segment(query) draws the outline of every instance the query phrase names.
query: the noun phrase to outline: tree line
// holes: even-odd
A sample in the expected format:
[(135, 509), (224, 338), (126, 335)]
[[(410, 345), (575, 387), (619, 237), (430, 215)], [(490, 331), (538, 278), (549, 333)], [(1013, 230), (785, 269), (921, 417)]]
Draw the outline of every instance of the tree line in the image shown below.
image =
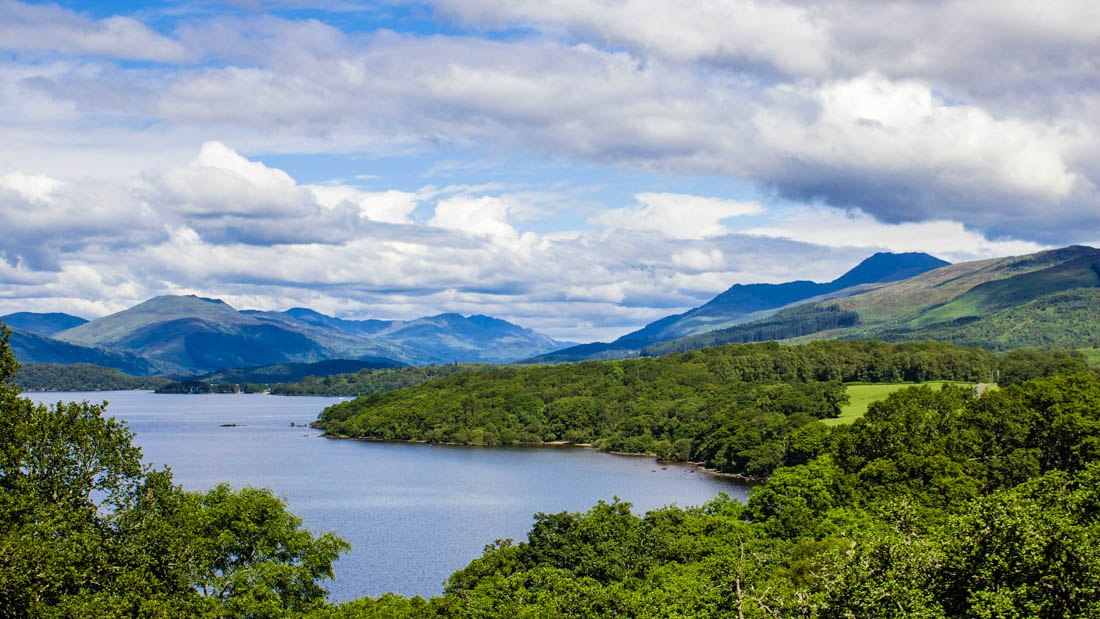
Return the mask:
[(467, 372), (408, 389), (375, 394), (327, 408), (315, 424), (330, 434), (382, 440), (412, 440), (481, 445), (558, 442), (590, 444), (607, 451), (655, 454), (663, 458), (701, 462), (722, 472), (764, 477), (779, 466), (803, 463), (817, 455), (829, 439), (830, 429), (818, 420), (837, 416), (847, 397), (843, 381), (885, 382), (934, 380), (979, 381), (990, 377), (996, 359), (985, 351), (930, 342), (904, 344), (829, 341), (787, 347), (772, 343), (732, 345), (665, 357)]

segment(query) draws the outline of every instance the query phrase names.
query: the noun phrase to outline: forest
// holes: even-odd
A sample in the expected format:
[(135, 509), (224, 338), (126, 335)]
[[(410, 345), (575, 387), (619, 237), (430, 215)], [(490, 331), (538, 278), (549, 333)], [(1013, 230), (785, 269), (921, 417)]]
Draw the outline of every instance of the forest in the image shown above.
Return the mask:
[[(333, 606), (324, 597), (333, 561), (350, 547), (333, 533), (309, 533), (272, 491), (219, 485), (205, 492), (186, 492), (172, 482), (171, 472), (145, 466), (131, 432), (100, 405), (81, 403), (35, 406), (9, 381), (19, 367), (0, 333), (0, 617), (554, 617), (581, 616), (664, 617), (1093, 617), (1100, 611), (1100, 380), (1076, 357), (1025, 351), (999, 361), (983, 351), (933, 343), (823, 342), (797, 347), (738, 345), (657, 359), (468, 372), (406, 390), (374, 395), (325, 411), (326, 423), (385, 425), (386, 405), (419, 397), (455, 401), (437, 421), (479, 423), (506, 410), (545, 433), (605, 431), (626, 441), (645, 435), (669, 442), (667, 458), (696, 457), (707, 443), (671, 441), (684, 426), (729, 432), (711, 461), (762, 475), (745, 503), (721, 495), (699, 507), (666, 507), (639, 515), (613, 496), (582, 513), (537, 514), (525, 540), (497, 539), (481, 556), (449, 577), (442, 595), (427, 600), (389, 594)], [(904, 388), (869, 406), (865, 417), (830, 429), (815, 421), (835, 414), (843, 380), (893, 380), (912, 375), (975, 381), (999, 370), (1010, 379), (1002, 389), (982, 393), (958, 386)], [(785, 441), (739, 424), (741, 409), (791, 430)], [(550, 413), (563, 399), (573, 407), (572, 427)], [(481, 409), (472, 405), (476, 395), (493, 403)]]
[(139, 377), (131, 376), (116, 369), (83, 363), (65, 365), (53, 364), (24, 364), (12, 380), (23, 389), (31, 391), (102, 391), (135, 389), (150, 390), (158, 388), (173, 382), (169, 379), (156, 377)]
[(721, 472), (761, 478), (780, 466), (804, 463), (822, 451), (831, 431), (818, 420), (837, 416), (845, 399), (844, 381), (887, 382), (936, 380), (979, 381), (990, 377), (997, 359), (985, 351), (930, 342), (906, 344), (824, 341), (801, 346), (783, 346), (773, 343), (733, 345), (665, 357), (467, 372), (412, 388), (367, 396), (327, 408), (315, 425), (334, 435), (383, 440), (413, 440), (482, 445), (553, 442), (591, 444), (604, 451), (656, 454), (660, 458), (700, 462)]
[(448, 580), (444, 595), (427, 600), (394, 596), (361, 599), (328, 612), (327, 617), (562, 617), (566, 616), (812, 618), (1093, 617), (1100, 615), (1100, 431), (1100, 380), (1086, 373), (1036, 379), (977, 397), (971, 389), (909, 387), (872, 406), (865, 417), (831, 435), (824, 451), (804, 464), (780, 468), (743, 503), (721, 496), (699, 507), (668, 507), (637, 516), (622, 502), (601, 503), (584, 513), (539, 514), (525, 541), (499, 540)]
[(415, 366), (360, 370), (356, 373), (338, 374), (323, 377), (309, 376), (295, 382), (283, 382), (272, 385), (270, 393), (278, 395), (314, 395), (359, 396), (417, 386), (430, 381), (470, 371), (485, 370), (502, 367), (501, 365), (484, 363), (454, 363), (439, 365)]
[(189, 492), (174, 484), (170, 470), (149, 468), (126, 425), (106, 415), (105, 405), (75, 402), (36, 407), (11, 381), (19, 367), (8, 345), (8, 332), (0, 326), (0, 617), (288, 617), (328, 607), (321, 581), (332, 577), (332, 562), (350, 546), (331, 532), (315, 535), (301, 526), (301, 522), (270, 489), (214, 487), (205, 492)]

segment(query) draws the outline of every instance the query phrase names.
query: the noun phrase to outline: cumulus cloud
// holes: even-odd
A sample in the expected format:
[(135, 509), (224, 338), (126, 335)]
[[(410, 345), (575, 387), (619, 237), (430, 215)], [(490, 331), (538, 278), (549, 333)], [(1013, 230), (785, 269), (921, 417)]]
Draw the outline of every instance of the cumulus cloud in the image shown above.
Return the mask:
[(5, 0), (0, 3), (0, 48), (10, 50), (36, 50), (109, 57), (133, 60), (147, 60), (161, 62), (181, 62), (189, 57), (187, 50), (180, 42), (160, 35), (136, 19), (120, 16), (97, 20), (90, 19), (55, 5), (37, 5)]
[(391, 190), (380, 192), (369, 192), (344, 185), (316, 185), (308, 187), (316, 201), (327, 208), (335, 208), (346, 203), (357, 206), (361, 215), (373, 221), (401, 224), (410, 223), (409, 216), (417, 206), (419, 199), (416, 193)]
[(729, 230), (719, 222), (731, 217), (761, 213), (765, 210), (761, 204), (693, 195), (666, 193), (639, 193), (635, 197), (639, 204), (630, 207), (605, 211), (593, 217), (590, 221), (596, 225), (627, 230), (658, 232), (675, 238), (688, 239), (700, 239), (725, 233)]
[(474, 235), (514, 239), (519, 236), (516, 230), (508, 222), (509, 211), (512, 207), (507, 201), (498, 197), (486, 196), (477, 197), (465, 196), (456, 196), (439, 200), (435, 209), (435, 216), (429, 221), (429, 225), (460, 231)]
[(800, 211), (778, 220), (767, 226), (745, 228), (740, 232), (769, 237), (783, 238), (830, 247), (864, 247), (896, 252), (926, 252), (952, 262), (958, 262), (1010, 255), (1028, 254), (1048, 249), (1048, 246), (1028, 241), (1011, 239), (991, 240), (955, 221), (943, 220), (889, 224), (877, 221), (865, 214), (826, 208), (818, 208), (808, 211)]

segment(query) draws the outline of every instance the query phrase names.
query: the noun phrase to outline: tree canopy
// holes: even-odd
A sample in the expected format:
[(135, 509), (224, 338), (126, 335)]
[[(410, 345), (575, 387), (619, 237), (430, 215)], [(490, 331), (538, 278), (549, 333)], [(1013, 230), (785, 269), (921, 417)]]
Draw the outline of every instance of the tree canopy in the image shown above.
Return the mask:
[(19, 367), (7, 344), (8, 333), (0, 324), (0, 617), (197, 616), (276, 617), (296, 615), (326, 606), (325, 591), (319, 582), (332, 577), (332, 562), (350, 546), (334, 534), (312, 535), (269, 489), (217, 487), (205, 492), (187, 492), (172, 483), (171, 472), (147, 467), (127, 425), (105, 415), (106, 403), (71, 402), (41, 407), (22, 397), (11, 380)]

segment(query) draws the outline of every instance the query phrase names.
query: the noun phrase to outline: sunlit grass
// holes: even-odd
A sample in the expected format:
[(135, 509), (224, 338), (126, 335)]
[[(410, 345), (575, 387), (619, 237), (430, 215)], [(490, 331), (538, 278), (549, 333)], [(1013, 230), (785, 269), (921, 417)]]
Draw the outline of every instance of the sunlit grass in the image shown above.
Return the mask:
[[(837, 425), (850, 423), (866, 414), (869, 405), (874, 402), (882, 400), (897, 390), (907, 387), (915, 386), (919, 384), (939, 389), (944, 384), (953, 381), (930, 381), (923, 383), (890, 383), (868, 384), (849, 384), (846, 388), (850, 399), (849, 403), (843, 406), (839, 417), (821, 420), (828, 425)], [(970, 385), (974, 383), (955, 382), (951, 384)]]

